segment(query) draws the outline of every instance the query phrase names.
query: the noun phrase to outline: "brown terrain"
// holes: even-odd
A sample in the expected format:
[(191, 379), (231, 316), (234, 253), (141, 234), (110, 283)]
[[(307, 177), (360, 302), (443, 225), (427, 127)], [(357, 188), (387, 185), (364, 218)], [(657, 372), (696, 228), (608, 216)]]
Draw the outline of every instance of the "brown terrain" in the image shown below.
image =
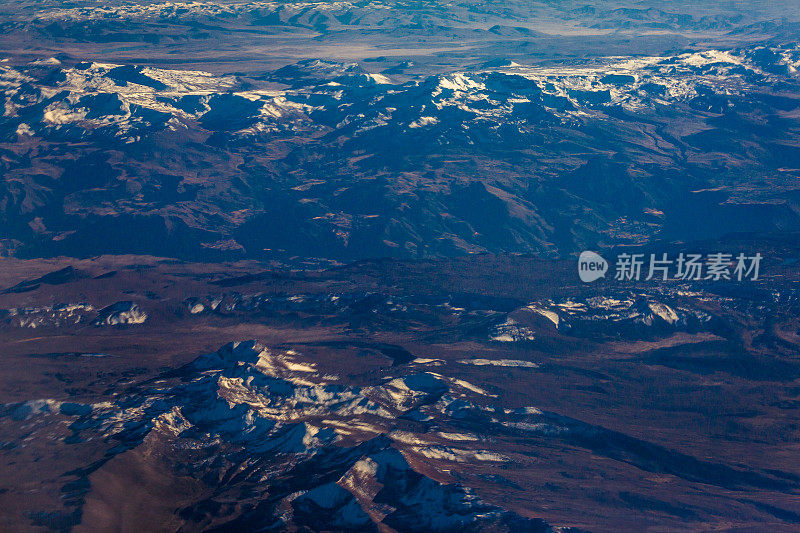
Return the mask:
[[(755, 287), (796, 292), (796, 270), (773, 262), (768, 275), (741, 294), (720, 296), (706, 285), (682, 300), (683, 308), (707, 311), (715, 319), (702, 327), (657, 325), (628, 329), (606, 324), (600, 315), (567, 331), (525, 307), (532, 302), (582, 300), (626, 292), (664, 298), (667, 287), (626, 287), (612, 280), (580, 286), (571, 262), (550, 262), (522, 256), (481, 256), (445, 261), (376, 261), (320, 271), (265, 270), (259, 263), (197, 264), (149, 257), (107, 256), (92, 259), (2, 260), (3, 286), (15, 288), (0, 295), (0, 308), (44, 308), (59, 302), (86, 302), (98, 308), (123, 300), (133, 301), (148, 315), (145, 323), (99, 326), (87, 322), (56, 327), (45, 319), (36, 328), (18, 327), (13, 316), (2, 325), (3, 367), (0, 400), (6, 407), (41, 398), (87, 405), (113, 401), (230, 342), (256, 338), (269, 349), (292, 350), (349, 385), (364, 386), (421, 369), (466, 382), (482, 394), (466, 391), (472, 402), (494, 408), (513, 409), (532, 406), (568, 426), (594, 428), (571, 436), (563, 430), (505, 432), (468, 424), (477, 440), (446, 442), (438, 434), (458, 433), (443, 421), (421, 430), (417, 421), (397, 419), (388, 435), (415, 470), (440, 483), (472, 486), (481, 499), (525, 517), (543, 518), (549, 524), (597, 531), (699, 529), (750, 531), (794, 531), (800, 521), (800, 471), (797, 466), (800, 377), (797, 296), (780, 306), (752, 300)], [(26, 530), (31, 521), (50, 528), (69, 523), (71, 507), (81, 509), (78, 531), (192, 530), (175, 511), (216, 494), (208, 479), (182, 473), (176, 439), (153, 430), (140, 444), (109, 456), (113, 438), (69, 439), (71, 417), (54, 416), (3, 417), (2, 487), (3, 531)], [(505, 457), (496, 461), (454, 461), (451, 454), (420, 453), (408, 434), (439, 444), (439, 450), (480, 448)], [(293, 305), (291, 296), (310, 298), (334, 295), (354, 298), (349, 306)], [(217, 309), (190, 314), (189, 294), (203, 301), (223, 300)], [(512, 342), (491, 341), (509, 317), (517, 319)], [(461, 364), (465, 360), (535, 362), (531, 367)], [(52, 284), (26, 282), (66, 267)], [(247, 306), (251, 294), (281, 303)], [(62, 507), (70, 489), (81, 495)], [(95, 464), (82, 477), (75, 468)], [(349, 438), (362, 442), (365, 436), (358, 431)]]

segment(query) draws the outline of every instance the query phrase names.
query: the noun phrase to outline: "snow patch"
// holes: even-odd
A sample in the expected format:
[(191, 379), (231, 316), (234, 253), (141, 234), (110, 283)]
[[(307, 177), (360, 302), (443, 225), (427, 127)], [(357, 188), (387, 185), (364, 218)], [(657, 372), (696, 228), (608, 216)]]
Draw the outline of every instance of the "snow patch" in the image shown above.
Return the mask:
[(492, 366), (509, 367), (532, 368), (539, 368), (541, 365), (537, 363), (519, 360), (501, 359), (497, 360), (485, 359), (465, 359), (457, 361), (460, 363), (477, 366)]

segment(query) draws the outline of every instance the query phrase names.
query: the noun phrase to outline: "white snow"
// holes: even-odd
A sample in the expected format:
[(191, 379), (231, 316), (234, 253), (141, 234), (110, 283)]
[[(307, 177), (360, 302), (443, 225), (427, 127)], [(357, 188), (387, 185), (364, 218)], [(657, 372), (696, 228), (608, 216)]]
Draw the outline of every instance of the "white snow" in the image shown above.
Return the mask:
[(488, 359), (464, 359), (457, 361), (463, 364), (478, 366), (494, 366), (509, 367), (532, 368), (539, 368), (541, 365), (537, 363), (519, 360), (501, 359), (496, 360)]
[(558, 328), (560, 320), (559, 315), (554, 311), (532, 304), (526, 307), (528, 309), (548, 319)]
[(435, 117), (431, 116), (422, 116), (417, 120), (409, 124), (409, 128), (419, 128), (427, 126), (434, 125), (439, 123), (439, 119)]
[(659, 317), (668, 323), (673, 324), (677, 322), (679, 318), (676, 312), (670, 307), (664, 304), (657, 302), (652, 302), (648, 304), (649, 308), (655, 316)]

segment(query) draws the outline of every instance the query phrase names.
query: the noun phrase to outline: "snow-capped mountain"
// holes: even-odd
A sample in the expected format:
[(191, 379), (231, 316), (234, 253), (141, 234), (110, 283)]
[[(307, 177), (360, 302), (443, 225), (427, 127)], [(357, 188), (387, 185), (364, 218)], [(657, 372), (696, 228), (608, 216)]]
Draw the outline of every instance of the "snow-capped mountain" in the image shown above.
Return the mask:
[[(54, 59), (0, 68), (4, 98), (0, 129), (6, 141), (2, 190), (3, 244), (7, 254), (132, 252), (191, 257), (321, 257), (338, 260), (380, 255), (422, 257), (486, 251), (568, 253), (582, 248), (646, 242), (655, 238), (689, 239), (718, 236), (731, 231), (762, 231), (798, 227), (794, 151), (800, 51), (796, 46), (756, 47), (661, 56), (615, 57), (532, 65), (504, 62), (469, 71), (412, 79), (367, 71), (362, 65), (308, 59), (256, 77), (87, 62), (67, 66)], [(736, 219), (725, 218), (734, 207)]]
[(800, 17), (796, 1), (687, 0), (319, 1), (6, 0), (0, 11), (0, 530), (230, 532), (537, 532), (725, 530), (796, 531), (800, 520), (797, 442), (800, 437)]
[[(103, 462), (132, 450), (145, 450), (162, 455), (175, 471), (205, 479), (225, 479), (207, 500), (198, 500), (178, 511), (187, 530), (219, 527), (282, 531), (299, 528), (377, 531), (379, 526), (399, 531), (552, 531), (543, 521), (527, 519), (482, 501), (471, 489), (456, 483), (443, 484), (422, 473), (432, 466), (464, 461), (505, 462), (508, 457), (481, 449), (480, 437), (455, 432), (472, 409), (479, 418), (495, 412), (517, 431), (527, 418), (542, 416), (538, 410), (507, 411), (475, 406), (460, 398), (487, 393), (467, 383), (430, 372), (419, 372), (366, 387), (340, 386), (338, 376), (320, 373), (313, 362), (304, 361), (299, 354), (275, 352), (253, 342), (230, 344), (139, 390), (122, 393), (114, 404), (78, 405), (43, 399), (5, 407), (3, 414), (19, 420), (54, 417), (69, 421), (74, 443), (98, 439), (119, 443), (107, 452)], [(250, 495), (223, 513), (208, 513), (209, 508), (246, 493)], [(435, 425), (411, 422), (429, 412), (441, 419)], [(416, 425), (421, 434), (397, 427), (403, 417), (410, 419), (405, 428)], [(83, 496), (79, 490), (72, 495), (80, 513)], [(531, 431), (547, 431), (548, 424), (531, 424)]]
[[(115, 391), (112, 403), (84, 404), (42, 399), (1, 406), (0, 416), (27, 423), (27, 441), (45, 438), (54, 425), (65, 425), (72, 434), (64, 441), (73, 446), (88, 446), (99, 439), (108, 450), (96, 463), (64, 474), (66, 504), (89, 521), (86, 498), (94, 473), (116, 458), (133, 453), (167, 470), (161, 476), (189, 476), (208, 486), (194, 488), (194, 495), (173, 495), (187, 504), (176, 510), (182, 530), (236, 529), (274, 531), (331, 529), (353, 531), (554, 531), (545, 521), (527, 518), (485, 501), (469, 487), (453, 481), (449, 473), (458, 466), (529, 464), (525, 449), (532, 441), (553, 442), (581, 448), (615, 461), (624, 461), (648, 472), (664, 472), (692, 482), (707, 483), (727, 489), (760, 488), (789, 491), (797, 483), (771, 472), (758, 473), (702, 460), (587, 423), (527, 405), (511, 408), (492, 405), (496, 396), (471, 383), (428, 369), (435, 362), (421, 359), (392, 369), (400, 376), (384, 375), (356, 386), (318, 368), (318, 364), (294, 351), (278, 351), (251, 341), (233, 343), (153, 380)], [(537, 367), (518, 360), (464, 360), (474, 366), (492, 365), (536, 372)]]
[[(482, 256), (433, 261), (374, 260), (321, 270), (265, 270), (259, 262), (204, 264), (137, 256), (124, 258), (1, 260), (12, 279), (0, 293), (0, 334), (4, 341), (3, 398), (0, 402), (0, 460), (7, 475), (0, 479), (0, 494), (11, 529), (78, 530), (132, 524), (143, 529), (202, 530), (512, 531), (585, 530), (595, 526), (626, 530), (645, 522), (673, 526), (718, 523), (793, 525), (791, 511), (799, 481), (790, 451), (796, 438), (798, 318), (797, 239), (773, 240), (760, 280), (727, 283), (704, 280), (581, 283), (573, 261), (549, 261), (527, 256)], [(210, 352), (206, 347), (256, 334), (266, 341), (233, 342)]]

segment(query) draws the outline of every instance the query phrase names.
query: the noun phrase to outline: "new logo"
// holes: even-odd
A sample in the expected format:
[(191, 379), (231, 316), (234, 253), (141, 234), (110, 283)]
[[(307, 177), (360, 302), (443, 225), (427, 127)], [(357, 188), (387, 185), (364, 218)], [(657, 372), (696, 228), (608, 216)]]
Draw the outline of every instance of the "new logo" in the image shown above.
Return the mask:
[(596, 280), (604, 276), (608, 270), (608, 263), (603, 257), (596, 253), (591, 251), (585, 251), (580, 254), (578, 261), (578, 271), (581, 281), (588, 283)]

